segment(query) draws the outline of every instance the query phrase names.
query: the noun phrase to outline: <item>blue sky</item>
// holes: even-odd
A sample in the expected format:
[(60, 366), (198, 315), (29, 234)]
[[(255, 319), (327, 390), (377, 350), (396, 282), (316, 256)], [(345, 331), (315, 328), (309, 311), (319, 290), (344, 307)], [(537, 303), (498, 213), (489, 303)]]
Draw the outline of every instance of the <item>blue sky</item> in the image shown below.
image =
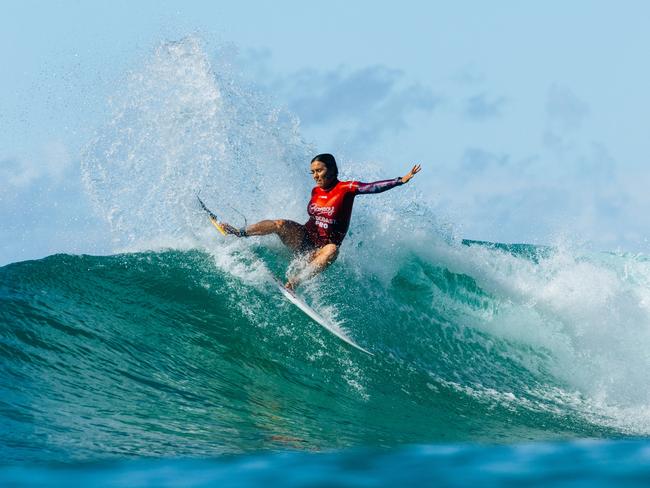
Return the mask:
[(103, 224), (94, 217), (79, 181), (80, 153), (107, 117), (107, 103), (126, 73), (144, 62), (158, 43), (192, 34), (202, 38), (209, 51), (228, 44), (238, 52), (238, 70), (277, 104), (288, 108), (300, 118), (302, 135), (320, 150), (334, 152), (344, 162), (376, 162), (390, 176), (405, 172), (411, 163), (419, 160), (425, 168), (416, 181), (424, 197), (447, 220), (453, 221), (463, 237), (506, 242), (554, 243), (560, 239), (589, 243), (597, 249), (647, 252), (650, 214), (647, 119), (650, 108), (650, 69), (645, 61), (649, 37), (650, 4), (643, 2), (439, 2), (260, 2), (44, 1), (7, 3), (0, 18), (0, 176), (3, 182), (0, 191), (0, 264), (59, 252), (109, 252), (112, 244)]

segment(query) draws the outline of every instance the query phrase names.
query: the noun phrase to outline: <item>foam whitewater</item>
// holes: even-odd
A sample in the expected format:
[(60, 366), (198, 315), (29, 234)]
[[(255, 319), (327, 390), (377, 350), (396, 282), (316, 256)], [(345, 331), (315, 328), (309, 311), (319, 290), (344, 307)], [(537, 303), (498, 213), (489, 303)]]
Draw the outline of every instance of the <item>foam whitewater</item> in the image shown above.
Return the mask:
[[(650, 430), (648, 372), (650, 364), (650, 261), (643, 255), (586, 252), (561, 245), (546, 247), (462, 241), (424, 204), (416, 184), (357, 199), (351, 229), (336, 263), (300, 291), (320, 313), (339, 324), (374, 357), (353, 350), (306, 318), (273, 290), (271, 276), (282, 277), (301, 266), (273, 238), (229, 239), (214, 232), (196, 202), (196, 193), (230, 222), (282, 217), (304, 222), (310, 184), (305, 166), (316, 150), (301, 139), (298, 120), (247, 86), (225, 56), (208, 57), (201, 41), (193, 37), (161, 44), (147, 61), (126, 76), (111, 103), (111, 117), (86, 147), (82, 161), (83, 183), (97, 211), (112, 229), (116, 253), (108, 256), (60, 255), (0, 267), (0, 457), (11, 464), (132, 457), (206, 457), (270, 450), (326, 450), (364, 447), (397, 449), (403, 444), (556, 441), (553, 452), (572, 451), (571, 438), (644, 438)], [(341, 177), (368, 180), (386, 177), (380, 166), (344, 160)]]

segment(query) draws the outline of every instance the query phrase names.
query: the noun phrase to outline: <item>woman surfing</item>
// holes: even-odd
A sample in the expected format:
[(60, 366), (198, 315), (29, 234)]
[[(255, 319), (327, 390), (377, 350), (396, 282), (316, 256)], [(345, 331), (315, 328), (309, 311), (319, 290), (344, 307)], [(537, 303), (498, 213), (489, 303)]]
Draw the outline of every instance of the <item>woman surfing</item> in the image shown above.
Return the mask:
[(404, 184), (411, 180), (420, 170), (421, 166), (417, 163), (404, 177), (367, 183), (355, 181), (338, 181), (338, 169), (334, 155), (325, 153), (315, 156), (311, 162), (311, 173), (316, 183), (312, 191), (308, 207), (309, 220), (303, 225), (291, 220), (266, 220), (238, 229), (224, 222), (219, 223), (226, 233), (240, 237), (258, 236), (276, 234), (286, 246), (296, 253), (308, 254), (309, 272), (307, 277), (294, 276), (289, 279), (285, 286), (292, 291), (302, 280), (310, 278), (321, 272), (337, 259), (340, 246), (348, 230), (354, 199), (358, 195), (365, 194), (380, 193)]

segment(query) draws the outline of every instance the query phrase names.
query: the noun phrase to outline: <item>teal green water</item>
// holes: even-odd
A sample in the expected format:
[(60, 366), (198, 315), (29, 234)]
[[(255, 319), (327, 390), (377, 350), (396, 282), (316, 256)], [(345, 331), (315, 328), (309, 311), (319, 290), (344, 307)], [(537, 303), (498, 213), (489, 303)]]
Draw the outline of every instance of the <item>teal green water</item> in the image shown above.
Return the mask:
[[(500, 315), (499, 308), (512, 307), (512, 300), (486, 292), (473, 277), (409, 254), (391, 276), (363, 275), (339, 263), (300, 292), (322, 313), (337, 320), (358, 343), (375, 353), (372, 357), (352, 349), (314, 323), (274, 291), (264, 272), (259, 280), (249, 282), (223, 270), (211, 252), (195, 250), (169, 251), (101, 256), (54, 255), (41, 260), (16, 263), (0, 268), (0, 407), (2, 456), (6, 460), (103, 458), (113, 456), (201, 456), (271, 449), (325, 450), (354, 446), (394, 446), (408, 443), (476, 441), (491, 442), (641, 435), (617, 424), (610, 411), (596, 411), (588, 394), (557, 374), (560, 357), (555, 351), (498, 327), (526, 327), (526, 314), (513, 326), (511, 314)], [(506, 250), (466, 243), (457, 252), (480, 253), (542, 268), (533, 246)], [(286, 255), (278, 250), (254, 247), (248, 265), (266, 264), (278, 276), (289, 262)]]

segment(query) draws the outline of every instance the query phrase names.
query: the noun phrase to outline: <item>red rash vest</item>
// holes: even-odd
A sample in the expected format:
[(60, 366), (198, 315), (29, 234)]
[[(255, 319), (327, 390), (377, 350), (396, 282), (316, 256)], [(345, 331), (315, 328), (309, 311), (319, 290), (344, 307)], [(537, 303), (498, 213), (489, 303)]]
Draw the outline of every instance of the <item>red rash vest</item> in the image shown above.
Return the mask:
[(389, 180), (385, 180), (369, 183), (363, 183), (356, 181), (337, 181), (327, 189), (318, 187), (313, 188), (308, 208), (309, 219), (305, 225), (308, 237), (317, 248), (330, 243), (340, 245), (346, 235), (349, 225), (355, 196), (361, 194), (380, 193), (403, 184), (400, 177)]

